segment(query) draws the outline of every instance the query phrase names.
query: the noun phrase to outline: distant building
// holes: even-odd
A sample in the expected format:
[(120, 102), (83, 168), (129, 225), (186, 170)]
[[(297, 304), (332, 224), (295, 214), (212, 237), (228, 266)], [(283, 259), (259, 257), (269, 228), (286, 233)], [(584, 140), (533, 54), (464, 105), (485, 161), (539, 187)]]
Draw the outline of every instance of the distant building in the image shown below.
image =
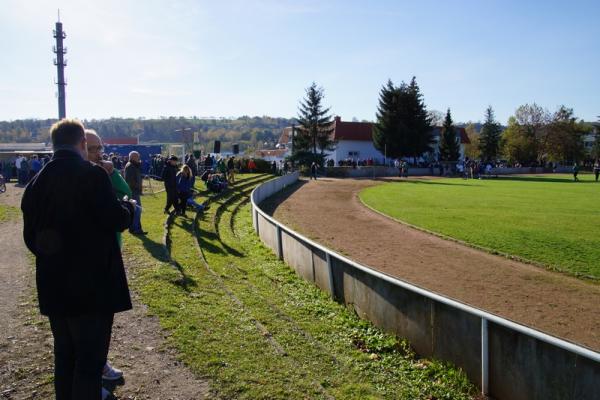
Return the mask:
[[(377, 150), (373, 144), (372, 135), (374, 124), (366, 122), (350, 122), (342, 121), (340, 116), (336, 116), (333, 122), (333, 131), (332, 136), (336, 143), (336, 148), (331, 152), (327, 152), (327, 158), (332, 159), (337, 167), (339, 161), (348, 159), (361, 160), (373, 159), (375, 163), (384, 163), (384, 154)], [(418, 161), (426, 161), (437, 160), (439, 157), (439, 142), (441, 135), (442, 127), (433, 127), (434, 142), (432, 152), (421, 155)], [(292, 144), (292, 127), (285, 127), (277, 145), (281, 149), (291, 150)], [(460, 141), (460, 159), (464, 158), (465, 150), (465, 145), (471, 143), (464, 128), (457, 128), (455, 130), (457, 137)]]
[(53, 147), (45, 143), (41, 142), (39, 143), (0, 143), (0, 152), (38, 152), (51, 151)]
[(289, 154), (287, 147), (281, 149), (259, 150), (255, 151), (255, 157), (263, 159), (270, 162), (275, 161), (279, 163), (280, 160), (284, 160)]
[(135, 137), (124, 137), (108, 138), (104, 138), (103, 136), (102, 140), (105, 145), (138, 145), (139, 143), (139, 139), (136, 135)]
[(366, 160), (371, 158), (377, 163), (383, 163), (385, 156), (374, 147), (372, 139), (373, 124), (366, 122), (346, 122), (341, 120), (341, 117), (336, 116), (333, 123), (333, 131), (332, 136), (334, 141), (336, 141), (336, 146), (334, 151), (328, 153), (328, 158), (334, 160), (336, 167), (340, 161), (348, 159), (359, 160)]

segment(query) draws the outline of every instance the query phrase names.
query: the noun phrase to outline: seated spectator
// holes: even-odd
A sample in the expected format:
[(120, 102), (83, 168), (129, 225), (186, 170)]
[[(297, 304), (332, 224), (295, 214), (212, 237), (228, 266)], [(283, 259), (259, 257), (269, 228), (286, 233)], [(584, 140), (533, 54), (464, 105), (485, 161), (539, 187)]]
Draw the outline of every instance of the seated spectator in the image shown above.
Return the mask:
[(177, 190), (178, 200), (175, 206), (175, 210), (177, 215), (186, 216), (185, 212), (187, 204), (188, 199), (192, 197), (192, 191), (194, 183), (194, 178), (192, 174), (191, 168), (186, 164), (184, 164), (178, 174), (176, 179), (177, 183)]
[(216, 193), (220, 193), (222, 191), (227, 188), (227, 180), (222, 176), (224, 175), (220, 174), (216, 173), (217, 174), (210, 174), (207, 179), (206, 184), (209, 190)]

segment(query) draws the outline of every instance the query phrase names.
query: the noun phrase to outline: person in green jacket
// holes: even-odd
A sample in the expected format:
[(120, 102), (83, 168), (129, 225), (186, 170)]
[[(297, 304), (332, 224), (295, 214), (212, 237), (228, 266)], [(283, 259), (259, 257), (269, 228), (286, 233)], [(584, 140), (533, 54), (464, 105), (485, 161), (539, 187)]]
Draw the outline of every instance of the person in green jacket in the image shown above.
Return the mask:
[[(131, 199), (131, 190), (121, 175), (118, 170), (114, 169), (112, 162), (107, 161), (105, 162), (102, 158), (103, 147), (100, 137), (94, 130), (86, 129), (85, 133), (87, 145), (87, 160), (103, 167), (109, 175), (113, 187), (119, 199), (123, 199), (126, 196)], [(102, 376), (103, 380), (114, 381), (123, 378), (123, 371), (112, 366), (107, 359), (103, 369)], [(122, 241), (121, 232), (115, 232), (119, 247), (122, 247)], [(109, 394), (103, 387), (102, 394), (102, 398), (106, 398)], [(141, 212), (136, 204), (136, 213)]]
[[(102, 160), (102, 144), (100, 138), (95, 131), (89, 129), (85, 129), (88, 152), (88, 160), (102, 166), (106, 170), (110, 177), (113, 188), (114, 189), (118, 199), (123, 200), (126, 196), (131, 199), (132, 193), (128, 185), (117, 169), (115, 169), (112, 162)], [(122, 247), (122, 237), (120, 232), (116, 232), (117, 239), (120, 247)]]

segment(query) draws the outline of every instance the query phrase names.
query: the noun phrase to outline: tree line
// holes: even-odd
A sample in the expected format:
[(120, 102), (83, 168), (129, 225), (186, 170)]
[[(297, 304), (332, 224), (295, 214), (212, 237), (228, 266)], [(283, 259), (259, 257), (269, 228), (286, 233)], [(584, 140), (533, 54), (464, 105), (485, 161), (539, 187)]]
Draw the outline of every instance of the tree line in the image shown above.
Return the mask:
[[(493, 108), (488, 106), (484, 114), (484, 121), (478, 132), (472, 123), (466, 129), (471, 143), (466, 146), (465, 157), (486, 162), (506, 161), (512, 164), (533, 165), (543, 165), (549, 162), (567, 163), (587, 161), (600, 158), (600, 133), (596, 134), (593, 148), (585, 150), (584, 137), (593, 131), (593, 125), (577, 119), (572, 108), (561, 106), (553, 114), (535, 103), (519, 106), (505, 128), (495, 119)], [(449, 107), (444, 117), (437, 111), (427, 111), (424, 98), (414, 76), (410, 82), (396, 85), (389, 79), (380, 92), (372, 138), (374, 147), (388, 158), (406, 158), (415, 160), (422, 156), (429, 157), (429, 161), (459, 161), (461, 138), (458, 134)], [(295, 149), (292, 158), (304, 164), (314, 161), (322, 162), (327, 153), (336, 147), (332, 139), (333, 123), (329, 108), (323, 106), (324, 90), (313, 83), (306, 91), (305, 97), (300, 103), (297, 120), (298, 124), (297, 134), (294, 139)], [(438, 140), (434, 136), (433, 126), (442, 123)], [(437, 154), (432, 153), (437, 140)]]
[[(182, 129), (191, 134), (198, 133), (198, 143), (208, 151), (212, 151), (212, 146), (215, 140), (220, 140), (223, 151), (230, 151), (234, 143), (240, 144), (240, 150), (251, 152), (257, 149), (273, 147), (279, 139), (283, 128), (292, 124), (293, 119), (266, 117), (257, 117), (244, 116), (239, 118), (226, 119), (212, 118), (202, 118), (170, 117), (152, 119), (132, 118), (91, 119), (82, 121), (86, 127), (94, 129), (103, 137), (110, 138), (121, 137), (140, 137), (140, 141), (154, 143), (176, 143), (184, 141)], [(57, 119), (24, 119), (12, 121), (0, 121), (0, 142), (50, 142), (48, 132), (50, 127)]]

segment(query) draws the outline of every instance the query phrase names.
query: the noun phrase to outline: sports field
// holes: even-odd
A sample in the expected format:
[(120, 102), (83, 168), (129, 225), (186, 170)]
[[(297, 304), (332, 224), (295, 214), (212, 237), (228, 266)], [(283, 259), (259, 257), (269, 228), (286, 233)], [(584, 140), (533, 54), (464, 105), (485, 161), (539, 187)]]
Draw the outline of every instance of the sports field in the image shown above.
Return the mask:
[(430, 180), (409, 180), (401, 182), (392, 182), (364, 189), (360, 194), (361, 200), (369, 206), (391, 217), (428, 230), (496, 251), (513, 255), (579, 276), (585, 276), (600, 279), (600, 183), (593, 182), (593, 175), (580, 175), (581, 182), (573, 182), (571, 175), (503, 177), (497, 179), (477, 180), (448, 179)]

